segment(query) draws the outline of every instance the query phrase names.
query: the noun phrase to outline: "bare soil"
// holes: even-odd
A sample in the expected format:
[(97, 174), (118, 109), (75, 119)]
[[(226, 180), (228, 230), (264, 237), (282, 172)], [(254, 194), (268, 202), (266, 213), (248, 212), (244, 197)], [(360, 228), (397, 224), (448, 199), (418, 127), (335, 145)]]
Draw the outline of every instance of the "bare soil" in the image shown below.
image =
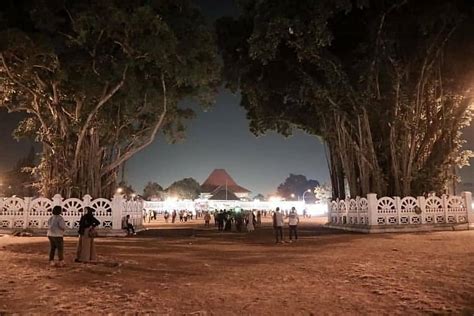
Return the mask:
[(317, 220), (305, 220), (300, 227), (300, 238), (297, 243), (275, 244), (269, 222), (252, 233), (219, 233), (214, 228), (204, 229), (200, 220), (185, 224), (151, 223), (148, 230), (134, 237), (120, 238), (98, 238), (96, 242), (100, 262), (96, 264), (73, 263), (77, 238), (65, 238), (66, 267), (60, 268), (48, 267), (47, 256), (49, 246), (46, 237), (0, 237), (0, 315), (15, 313), (23, 314), (84, 315), (110, 314), (197, 315), (394, 315), (456, 314), (474, 315), (474, 231), (441, 232), (413, 234), (381, 234), (377, 235), (351, 234), (323, 228)]

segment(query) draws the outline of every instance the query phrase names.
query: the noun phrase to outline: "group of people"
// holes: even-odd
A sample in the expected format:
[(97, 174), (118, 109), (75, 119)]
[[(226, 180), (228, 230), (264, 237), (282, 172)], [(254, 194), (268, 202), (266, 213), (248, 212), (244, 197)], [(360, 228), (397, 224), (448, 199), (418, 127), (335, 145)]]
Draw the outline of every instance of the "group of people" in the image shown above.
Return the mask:
[[(91, 207), (85, 207), (85, 214), (81, 216), (79, 223), (79, 237), (77, 247), (75, 262), (89, 262), (96, 261), (96, 252), (94, 243), (94, 239), (97, 235), (96, 228), (100, 223), (93, 215), (94, 211)], [(239, 233), (244, 226), (250, 232), (254, 231), (255, 227), (260, 226), (262, 216), (266, 217), (267, 211), (260, 211), (234, 212), (226, 209), (218, 211), (217, 210), (213, 213), (215, 224), (219, 231), (231, 231), (233, 223)], [(52, 267), (56, 265), (54, 259), (57, 251), (59, 267), (64, 265), (64, 243), (63, 239), (66, 228), (66, 224), (62, 215), (62, 207), (56, 205), (52, 211), (52, 215), (48, 221), (48, 230), (47, 234), (50, 244), (49, 262)], [(297, 241), (298, 237), (297, 227), (299, 223), (299, 217), (294, 207), (288, 212), (282, 213), (278, 206), (272, 215), (273, 226), (275, 234), (276, 243), (284, 243), (283, 228), (287, 219), (289, 231), (289, 238), (290, 242)], [(166, 223), (171, 215), (172, 223), (174, 223), (179, 213), (180, 222), (186, 222), (188, 217), (193, 218), (193, 213), (183, 210), (178, 212), (175, 210), (170, 213), (165, 210), (164, 217)], [(135, 235), (135, 230), (130, 221), (130, 216), (128, 215), (123, 218), (122, 227), (127, 230), (127, 235)], [(199, 216), (204, 218), (206, 228), (210, 226), (211, 216), (211, 212), (203, 212)]]
[[(100, 223), (93, 215), (94, 210), (90, 207), (86, 207), (85, 214), (81, 216), (79, 223), (79, 236), (76, 253), (75, 262), (84, 262), (84, 263), (96, 261), (96, 253), (94, 239), (97, 235), (96, 228)], [(64, 233), (66, 229), (66, 224), (64, 219), (62, 216), (62, 207), (58, 206), (55, 206), (52, 211), (53, 215), (49, 218), (47, 236), (49, 240), (50, 244), (49, 261), (51, 266), (56, 266), (54, 259), (57, 251), (58, 257), (58, 266), (64, 266)]]
[[(275, 213), (274, 211), (273, 216), (273, 226), (275, 233), (276, 243), (283, 243), (284, 241), (283, 236), (284, 218), (283, 214), (277, 206)], [(287, 213), (285, 217), (288, 219), (289, 234), (289, 238), (290, 242), (293, 242), (293, 236), (296, 242), (298, 240), (297, 227), (299, 223), (299, 217), (294, 206), (289, 213)]]

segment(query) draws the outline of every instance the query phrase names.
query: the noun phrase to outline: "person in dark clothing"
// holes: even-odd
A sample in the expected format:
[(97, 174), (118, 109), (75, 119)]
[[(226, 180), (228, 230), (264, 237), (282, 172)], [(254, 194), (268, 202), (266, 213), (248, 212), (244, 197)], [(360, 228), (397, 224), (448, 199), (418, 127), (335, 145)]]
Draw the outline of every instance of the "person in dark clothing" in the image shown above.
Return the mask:
[(86, 207), (86, 213), (81, 218), (79, 224), (79, 240), (78, 244), (76, 257), (75, 262), (85, 262), (96, 261), (96, 254), (94, 242), (95, 235), (91, 232), (95, 231), (95, 227), (99, 226), (100, 223), (93, 215), (94, 210), (90, 207)]
[(219, 231), (223, 231), (224, 227), (224, 216), (225, 216), (223, 212), (222, 213), (222, 209), (217, 215), (218, 223), (218, 229)]
[(127, 231), (127, 235), (132, 235), (130, 234), (136, 235), (134, 227), (130, 222), (130, 215), (126, 215), (125, 220), (125, 228)]

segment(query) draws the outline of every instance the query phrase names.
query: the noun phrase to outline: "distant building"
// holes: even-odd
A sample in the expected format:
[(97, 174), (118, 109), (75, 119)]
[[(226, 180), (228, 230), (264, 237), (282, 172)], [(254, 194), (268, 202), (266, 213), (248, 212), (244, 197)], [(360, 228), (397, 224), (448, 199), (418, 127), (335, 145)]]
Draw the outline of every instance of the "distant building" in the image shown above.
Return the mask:
[(217, 200), (226, 200), (245, 199), (249, 198), (249, 194), (251, 191), (237, 184), (227, 172), (225, 169), (215, 169), (204, 182), (201, 186), (201, 198)]

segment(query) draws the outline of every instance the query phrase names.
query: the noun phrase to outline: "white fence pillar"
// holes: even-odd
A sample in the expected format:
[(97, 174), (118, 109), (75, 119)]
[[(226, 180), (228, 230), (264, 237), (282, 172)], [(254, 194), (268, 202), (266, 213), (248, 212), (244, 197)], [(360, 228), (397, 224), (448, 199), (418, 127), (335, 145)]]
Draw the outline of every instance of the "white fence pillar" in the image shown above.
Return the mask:
[(92, 203), (91, 203), (92, 201), (92, 197), (89, 195), (87, 194), (83, 196), (83, 204), (84, 210), (86, 207), (90, 207)]
[(112, 227), (114, 230), (118, 230), (122, 229), (122, 219), (124, 211), (124, 199), (122, 195), (118, 193), (116, 193), (113, 198), (112, 201)]
[(30, 210), (32, 197), (26, 197), (24, 200), (23, 218), (23, 228), (26, 229), (29, 227), (29, 222), (30, 216), (29, 217)]
[(424, 196), (420, 196), (417, 198), (418, 202), (418, 206), (420, 210), (421, 222), (421, 224), (426, 224), (426, 200)]
[(462, 196), (464, 200), (466, 207), (467, 213), (467, 217), (469, 228), (470, 229), (474, 229), (474, 211), (472, 203), (473, 202), (472, 197), (472, 193), (470, 192), (462, 192)]
[(401, 223), (400, 219), (402, 215), (401, 212), (401, 207), (402, 209), (401, 202), (401, 198), (397, 196), (395, 197), (394, 198), (396, 213), (396, 220), (397, 220), (396, 224), (401, 224)]
[(52, 207), (57, 206), (62, 206), (63, 199), (61, 195), (59, 194), (57, 194), (53, 196), (52, 203), (53, 201)]
[(327, 201), (328, 217), (328, 223), (332, 223), (332, 199), (328, 199)]
[[(444, 193), (441, 197), (442, 201), (443, 211), (444, 220), (443, 223), (447, 223), (448, 221), (448, 198)], [(435, 222), (437, 222), (436, 220)]]
[(373, 226), (378, 224), (377, 219), (378, 214), (377, 213), (377, 206), (378, 202), (377, 198), (377, 194), (373, 193), (369, 193), (368, 195), (367, 193), (368, 209), (368, 216), (369, 226)]

